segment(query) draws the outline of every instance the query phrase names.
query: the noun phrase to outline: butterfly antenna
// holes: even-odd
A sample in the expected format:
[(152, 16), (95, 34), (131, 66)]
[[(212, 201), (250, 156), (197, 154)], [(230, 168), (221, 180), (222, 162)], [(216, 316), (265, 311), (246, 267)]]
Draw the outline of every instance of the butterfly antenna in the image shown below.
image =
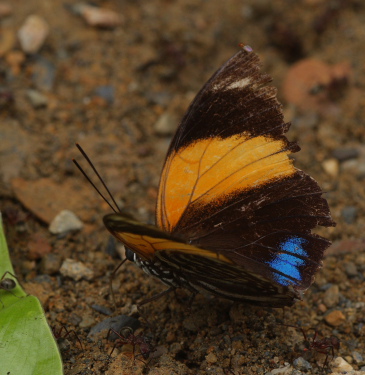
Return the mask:
[(104, 187), (115, 206), (114, 208), (109, 201), (106, 198), (100, 191), (92, 181), (79, 164), (75, 159), (71, 159), (77, 167), (87, 180), (93, 187), (96, 191), (102, 198), (111, 208), (115, 213), (121, 212), (121, 211), (113, 196), (102, 178), (89, 158), (85, 152), (82, 148), (77, 142), (76, 146), (93, 170)]

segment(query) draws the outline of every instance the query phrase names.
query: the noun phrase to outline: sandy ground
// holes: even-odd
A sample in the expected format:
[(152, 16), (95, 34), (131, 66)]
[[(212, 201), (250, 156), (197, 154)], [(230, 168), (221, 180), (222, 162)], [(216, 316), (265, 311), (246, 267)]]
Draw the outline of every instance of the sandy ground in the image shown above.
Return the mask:
[[(319, 331), (321, 339), (335, 335), (342, 345), (335, 354), (342, 357), (357, 371), (365, 365), (365, 264), (364, 215), (365, 207), (364, 38), (365, 4), (361, 0), (241, 1), (152, 0), (148, 1), (95, 1), (96, 5), (115, 11), (121, 16), (120, 24), (108, 29), (91, 26), (73, 12), (75, 3), (60, 1), (19, 0), (12, 2), (12, 14), (1, 17), (0, 62), (0, 207), (4, 214), (8, 241), (15, 270), (27, 291), (39, 296), (51, 325), (76, 331), (85, 349), (70, 335), (70, 348), (63, 351), (65, 374), (236, 374), (264, 374), (286, 364), (297, 363), (297, 373), (289, 366), (286, 373), (301, 374), (310, 365), (309, 373), (330, 373), (336, 366), (321, 370), (324, 356), (313, 351), (304, 352), (302, 331), (281, 324)], [(295, 155), (296, 165), (312, 175), (325, 191), (337, 227), (317, 231), (333, 241), (315, 282), (300, 303), (284, 310), (260, 308), (202, 296), (196, 298), (190, 310), (185, 306), (190, 295), (181, 290), (143, 307), (144, 320), (137, 311), (136, 302), (165, 290), (161, 283), (147, 276), (132, 264), (125, 264), (114, 281), (118, 309), (113, 306), (108, 287), (109, 276), (117, 264), (121, 246), (111, 241), (101, 219), (109, 210), (75, 168), (70, 159), (79, 155), (74, 144), (79, 141), (104, 177), (109, 188), (123, 208), (145, 222), (153, 223), (159, 176), (167, 148), (178, 122), (195, 94), (215, 70), (236, 51), (240, 42), (250, 44), (263, 60), (264, 70), (273, 76), (287, 121), (293, 121), (288, 137), (299, 142), (302, 151)], [(89, 331), (110, 314), (133, 317), (143, 340), (150, 338), (155, 349), (149, 360), (131, 359), (131, 346), (118, 347), (109, 359), (113, 344), (106, 341), (106, 331), (90, 338)], [(26, 54), (15, 36), (30, 13), (43, 17), (49, 26), (49, 33), (43, 45), (36, 53)], [(82, 230), (66, 235), (52, 235), (47, 227), (62, 209), (69, 209), (85, 223)], [(81, 262), (79, 273), (67, 275), (66, 258)], [(291, 89), (299, 81), (302, 85), (299, 92)], [(307, 362), (298, 365), (296, 359), (304, 356)]]

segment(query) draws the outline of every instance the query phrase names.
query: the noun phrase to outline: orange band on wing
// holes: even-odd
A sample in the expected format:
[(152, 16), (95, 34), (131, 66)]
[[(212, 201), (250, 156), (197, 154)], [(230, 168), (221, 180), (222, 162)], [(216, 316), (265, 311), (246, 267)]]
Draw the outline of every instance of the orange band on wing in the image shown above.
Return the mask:
[(157, 221), (160, 228), (171, 231), (176, 225), (187, 206), (191, 203), (200, 200), (204, 203), (217, 202), (238, 191), (255, 188), (274, 180), (284, 178), (294, 174), (295, 170), (288, 156), (291, 152), (284, 140), (260, 136), (248, 139), (241, 135), (235, 135), (228, 138), (212, 138), (198, 141), (176, 152), (171, 152), (166, 162), (161, 179), (157, 209)]
[(157, 252), (163, 251), (170, 252), (177, 252), (185, 254), (191, 254), (199, 256), (206, 257), (228, 263), (232, 263), (232, 261), (219, 253), (206, 250), (190, 245), (183, 243), (167, 239), (157, 238), (145, 235), (116, 232), (113, 234), (126, 245), (144, 259), (151, 260), (155, 256)]

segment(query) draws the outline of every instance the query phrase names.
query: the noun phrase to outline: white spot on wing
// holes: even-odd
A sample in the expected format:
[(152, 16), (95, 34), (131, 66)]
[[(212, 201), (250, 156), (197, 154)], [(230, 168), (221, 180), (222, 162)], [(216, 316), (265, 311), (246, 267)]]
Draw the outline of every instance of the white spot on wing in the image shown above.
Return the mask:
[(251, 79), (250, 77), (246, 77), (239, 80), (233, 82), (226, 86), (225, 87), (224, 82), (219, 84), (219, 83), (212, 86), (212, 90), (214, 91), (221, 90), (225, 91), (239, 88), (241, 89), (251, 84)]
[(251, 83), (251, 81), (250, 77), (246, 77), (242, 79), (234, 82), (229, 85), (226, 89), (231, 90), (229, 89), (243, 88), (247, 86)]

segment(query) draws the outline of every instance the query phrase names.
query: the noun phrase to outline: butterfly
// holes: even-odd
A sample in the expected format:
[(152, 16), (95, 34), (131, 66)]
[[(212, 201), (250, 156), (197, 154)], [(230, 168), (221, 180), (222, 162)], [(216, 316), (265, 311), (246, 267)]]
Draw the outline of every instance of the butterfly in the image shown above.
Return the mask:
[(327, 202), (322, 196), (322, 191), (315, 180), (294, 166), (290, 154), (301, 150), (295, 142), (289, 142), (285, 136), (291, 124), (284, 122), (281, 106), (276, 97), (276, 88), (266, 85), (272, 80), (269, 75), (260, 72), (261, 64), (259, 58), (249, 46), (240, 45), (240, 50), (223, 65), (207, 82), (194, 99), (178, 127), (168, 150), (159, 185), (156, 213), (156, 226), (144, 224), (118, 209), (104, 217), (104, 224), (111, 234), (125, 245), (127, 259), (132, 260), (148, 274), (155, 276), (171, 288), (185, 288), (194, 293), (201, 292), (258, 305), (277, 307), (289, 306), (299, 299), (312, 283), (316, 272), (322, 265), (323, 254), (331, 242), (310, 231), (317, 226), (334, 226)]

